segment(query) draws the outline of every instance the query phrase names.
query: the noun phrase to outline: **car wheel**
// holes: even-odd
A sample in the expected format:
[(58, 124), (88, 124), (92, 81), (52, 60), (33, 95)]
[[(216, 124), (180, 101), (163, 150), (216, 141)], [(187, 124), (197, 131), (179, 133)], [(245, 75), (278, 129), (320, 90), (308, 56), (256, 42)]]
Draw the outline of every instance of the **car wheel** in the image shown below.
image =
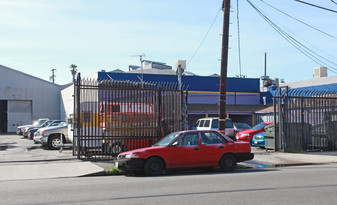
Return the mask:
[(164, 168), (164, 164), (162, 160), (158, 158), (149, 158), (145, 163), (144, 168), (144, 172), (148, 175), (152, 176), (156, 176), (161, 174)]
[(59, 149), (58, 145), (61, 143), (60, 137), (55, 135), (50, 137), (49, 136), (48, 144), (48, 148), (54, 150)]
[(118, 154), (124, 151), (124, 146), (119, 143), (115, 143), (111, 145), (110, 145), (108, 150), (110, 154), (111, 153)]
[(224, 171), (233, 171), (236, 167), (237, 163), (236, 159), (233, 155), (229, 154), (228, 155), (224, 155), (221, 159), (219, 163), (220, 168)]

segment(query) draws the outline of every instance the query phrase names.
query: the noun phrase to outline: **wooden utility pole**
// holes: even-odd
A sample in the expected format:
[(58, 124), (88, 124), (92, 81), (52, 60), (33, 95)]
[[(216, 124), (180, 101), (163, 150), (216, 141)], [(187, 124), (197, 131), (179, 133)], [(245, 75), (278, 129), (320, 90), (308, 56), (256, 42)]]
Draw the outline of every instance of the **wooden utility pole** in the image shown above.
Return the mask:
[(228, 55), (228, 51), (229, 31), (229, 27), (230, 5), (230, 0), (223, 0), (223, 4), (224, 18), (223, 23), (222, 44), (222, 49), (221, 62), (220, 83), (220, 90), (219, 111), (219, 131), (225, 134), (225, 129), (226, 129), (225, 125), (226, 115), (226, 97), (227, 81), (227, 77)]

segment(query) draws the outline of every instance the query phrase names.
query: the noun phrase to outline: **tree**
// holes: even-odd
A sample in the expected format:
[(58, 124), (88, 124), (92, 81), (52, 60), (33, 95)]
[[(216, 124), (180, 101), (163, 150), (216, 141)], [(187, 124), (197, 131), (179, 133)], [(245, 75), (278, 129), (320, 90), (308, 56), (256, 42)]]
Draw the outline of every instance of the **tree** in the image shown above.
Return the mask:
[(73, 84), (75, 81), (75, 77), (78, 70), (77, 69), (77, 65), (73, 64), (72, 63), (69, 67), (72, 69), (70, 70), (73, 77)]

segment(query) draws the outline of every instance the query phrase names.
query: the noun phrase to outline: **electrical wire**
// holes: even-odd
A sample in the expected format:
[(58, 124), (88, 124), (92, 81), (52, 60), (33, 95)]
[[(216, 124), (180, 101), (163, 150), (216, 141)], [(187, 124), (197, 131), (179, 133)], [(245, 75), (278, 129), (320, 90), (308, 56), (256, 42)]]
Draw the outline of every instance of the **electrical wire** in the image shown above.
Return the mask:
[(220, 8), (217, 12), (217, 13), (212, 22), (209, 28), (201, 42), (191, 57), (187, 62), (187, 64), (189, 64), (195, 56), (199, 50), (206, 39), (209, 33), (215, 22), (217, 18), (219, 13), (222, 9)]
[(334, 2), (332, 3), (337, 4), (334, 0), (331, 0), (331, 2)]
[[(329, 11), (336, 13), (337, 13), (337, 11), (323, 7), (313, 4), (299, 0), (293, 0), (304, 4), (305, 4), (318, 8)], [(332, 1), (332, 2), (336, 3), (333, 1)]]
[(302, 21), (286, 13), (271, 5), (263, 0), (259, 0), (264, 3), (270, 7), (287, 16), (307, 26), (315, 30), (328, 36), (337, 40), (337, 38), (334, 36), (325, 32), (310, 25), (309, 24)]
[[(246, 1), (260, 14), (263, 19), (267, 21), (268, 24), (272, 26), (272, 28), (276, 31), (292, 45), (303, 54), (309, 58), (313, 61), (322, 66), (322, 65), (327, 64), (323, 61), (329, 61), (316, 53), (298, 41), (290, 35), (283, 30), (278, 26), (259, 9), (253, 4), (248, 0)], [(337, 68), (333, 67), (335, 66), (331, 66), (327, 68), (327, 69), (336, 74), (337, 74)], [(333, 70), (329, 69), (332, 68)]]
[[(271, 5), (267, 3), (263, 0), (259, 0), (274, 9), (283, 14), (303, 24), (311, 28), (320, 32), (321, 33), (333, 38), (337, 40), (337, 38), (336, 37), (329, 34), (314, 27), (288, 14)], [(298, 36), (285, 27), (283, 28), (287, 29), (290, 32), (295, 35), (306, 43), (308, 44), (319, 51), (327, 55), (332, 58), (337, 60), (337, 58), (331, 55), (325, 51), (322, 50), (318, 48), (309, 42)], [(335, 65), (337, 65), (331, 61), (327, 60), (329, 62)]]
[(240, 46), (241, 48), (240, 43), (240, 31), (239, 16), (239, 0), (237, 0), (237, 27), (238, 43), (238, 54), (239, 68), (240, 78), (242, 77), (241, 68), (241, 51)]
[[(271, 26), (283, 37), (297, 49), (302, 53), (315, 62), (321, 65), (327, 64), (322, 61), (322, 60), (318, 58), (319, 57), (326, 61), (330, 62), (332, 62), (317, 54), (307, 47), (298, 41), (283, 30), (279, 27), (273, 22), (264, 14), (254, 6), (255, 10), (256, 8), (258, 12)], [(332, 66), (330, 67), (336, 70), (337, 70), (337, 69)], [(335, 73), (337, 73), (336, 72), (329, 69), (330, 70)], [(315, 55), (319, 56), (317, 57)], [(333, 63), (333, 64), (337, 65), (334, 63)]]

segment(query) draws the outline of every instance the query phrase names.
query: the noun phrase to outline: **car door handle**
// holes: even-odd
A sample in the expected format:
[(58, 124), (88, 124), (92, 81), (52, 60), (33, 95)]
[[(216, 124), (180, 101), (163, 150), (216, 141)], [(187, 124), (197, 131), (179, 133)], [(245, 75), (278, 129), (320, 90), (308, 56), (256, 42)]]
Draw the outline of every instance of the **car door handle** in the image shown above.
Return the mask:
[(220, 146), (217, 148), (222, 149), (224, 148), (224, 146)]
[(195, 150), (199, 150), (199, 148), (197, 147), (195, 148), (193, 149)]

